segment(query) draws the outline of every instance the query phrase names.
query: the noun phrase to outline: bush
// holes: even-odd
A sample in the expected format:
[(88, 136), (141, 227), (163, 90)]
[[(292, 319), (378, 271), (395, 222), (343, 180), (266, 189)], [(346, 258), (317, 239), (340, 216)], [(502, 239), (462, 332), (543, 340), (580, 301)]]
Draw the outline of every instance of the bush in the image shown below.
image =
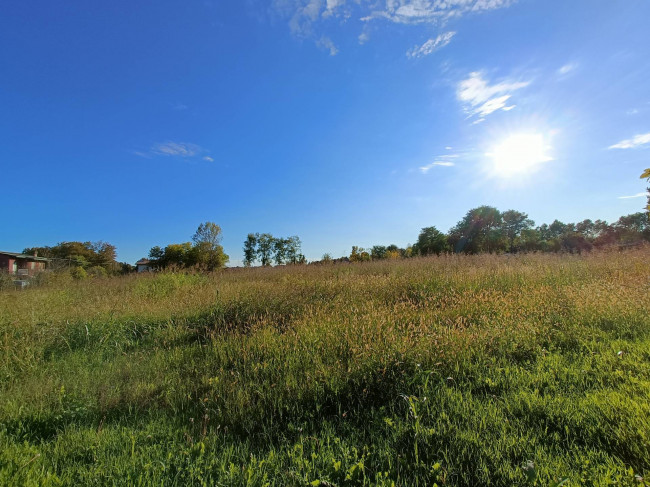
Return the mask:
[(70, 273), (73, 278), (77, 280), (82, 280), (87, 278), (88, 277), (88, 273), (86, 271), (83, 267), (75, 267), (70, 270)]
[(106, 269), (100, 266), (93, 266), (87, 270), (87, 275), (94, 278), (104, 278), (108, 276)]
[(5, 272), (0, 272), (0, 290), (4, 290), (13, 289), (14, 286), (13, 281), (14, 281), (13, 277), (9, 274)]

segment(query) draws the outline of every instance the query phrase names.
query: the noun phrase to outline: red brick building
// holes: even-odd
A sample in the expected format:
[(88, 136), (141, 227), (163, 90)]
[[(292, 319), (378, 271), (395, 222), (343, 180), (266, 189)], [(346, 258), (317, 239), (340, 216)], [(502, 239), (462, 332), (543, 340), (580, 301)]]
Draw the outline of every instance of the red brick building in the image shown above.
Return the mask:
[(32, 276), (44, 270), (45, 270), (48, 259), (34, 255), (26, 255), (18, 253), (0, 251), (0, 272), (6, 272), (10, 274), (21, 276)]

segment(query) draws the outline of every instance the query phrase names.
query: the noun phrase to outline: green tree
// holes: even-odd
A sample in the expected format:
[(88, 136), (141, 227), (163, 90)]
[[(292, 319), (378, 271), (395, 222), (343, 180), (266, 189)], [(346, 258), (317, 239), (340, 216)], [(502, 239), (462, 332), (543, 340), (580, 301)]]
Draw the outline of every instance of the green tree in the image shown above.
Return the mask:
[(284, 238), (274, 238), (273, 243), (273, 258), (277, 266), (285, 264), (287, 257), (288, 250), (289, 240)]
[(371, 252), (370, 252), (372, 260), (380, 260), (386, 258), (386, 254), (388, 250), (386, 246), (378, 245), (376, 245), (371, 248)]
[(249, 233), (245, 242), (244, 243), (244, 265), (249, 268), (255, 261), (257, 257), (257, 239), (255, 234)]
[(364, 249), (357, 246), (353, 246), (351, 253), (349, 257), (350, 262), (364, 262), (372, 260), (370, 254)]
[(485, 205), (480, 207), (469, 210), (463, 219), (454, 226), (450, 231), (448, 236), (448, 240), (455, 252), (475, 253), (482, 252), (492, 252), (503, 250), (503, 242), (501, 228), (502, 219), (501, 214), (496, 208)]
[(638, 241), (642, 239), (650, 240), (650, 227), (649, 214), (645, 212), (639, 212), (621, 217), (614, 225), (617, 233), (617, 241), (624, 243), (630, 243)]
[(441, 232), (434, 226), (422, 228), (419, 234), (417, 242), (413, 246), (417, 253), (424, 256), (435, 254), (438, 255), (445, 252), (448, 252), (450, 249), (447, 236)]
[(273, 254), (275, 239), (271, 234), (267, 233), (262, 234), (256, 233), (255, 236), (257, 243), (257, 250), (256, 254), (261, 262), (262, 266), (270, 266), (271, 264)]
[(515, 241), (519, 236), (523, 230), (529, 229), (534, 226), (534, 221), (528, 218), (528, 214), (513, 210), (507, 210), (501, 214), (503, 235), (506, 239), (508, 243), (508, 251), (512, 252), (517, 250), (515, 245)]
[(35, 253), (39, 256), (53, 259), (50, 265), (51, 268), (77, 266), (85, 269), (95, 266), (100, 266), (105, 269), (108, 273), (118, 273), (121, 267), (116, 261), (116, 247), (108, 243), (100, 241), (94, 243), (89, 241), (85, 242), (71, 241), (73, 242), (61, 242), (54, 246), (24, 248), (23, 254), (34, 255)]
[(211, 271), (225, 266), (229, 259), (228, 255), (224, 253), (223, 248), (220, 243), (222, 239), (222, 231), (219, 225), (212, 222), (206, 222), (200, 224), (192, 238), (194, 245), (195, 262)]
[(292, 236), (284, 240), (285, 248), (285, 252), (286, 258), (288, 263), (293, 264), (300, 264), (305, 263), (306, 260), (304, 255), (302, 255), (301, 250), (301, 239), (297, 236)]

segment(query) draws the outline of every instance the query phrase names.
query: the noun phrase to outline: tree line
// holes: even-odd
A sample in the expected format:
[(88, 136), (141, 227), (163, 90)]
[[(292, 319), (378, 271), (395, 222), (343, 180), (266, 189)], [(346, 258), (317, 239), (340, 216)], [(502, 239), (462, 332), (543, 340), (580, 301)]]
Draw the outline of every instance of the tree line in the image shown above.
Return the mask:
[(31, 247), (23, 249), (22, 253), (26, 255), (35, 255), (50, 259), (49, 265), (50, 269), (75, 269), (78, 276), (83, 277), (88, 274), (98, 276), (114, 275), (133, 271), (133, 266), (125, 262), (116, 262), (116, 247), (106, 242), (101, 241), (95, 242), (85, 241), (87, 242), (70, 241), (72, 242), (60, 242), (53, 246)]
[(273, 261), (276, 265), (293, 264), (302, 264), (306, 263), (306, 258), (301, 252), (301, 241), (298, 236), (284, 237), (275, 237), (268, 233), (249, 233), (243, 247), (244, 255), (244, 266), (249, 267), (258, 261), (263, 266), (269, 266)]
[[(515, 210), (500, 211), (495, 207), (484, 205), (468, 211), (464, 217), (445, 234), (433, 226), (422, 228), (415, 244), (402, 248), (395, 245), (384, 246), (378, 245), (366, 249), (353, 245), (350, 255), (342, 259), (352, 262), (434, 255), (445, 253), (461, 253), (470, 254), (485, 253), (548, 252), (582, 252), (613, 245), (627, 245), (650, 240), (650, 224), (648, 213), (640, 212), (620, 217), (616, 222), (611, 224), (605, 221), (587, 219), (577, 223), (565, 223), (555, 219), (552, 223), (536, 226), (526, 213)], [(330, 254), (324, 254), (323, 261), (327, 262), (332, 260)]]
[(229, 256), (225, 253), (221, 244), (222, 232), (220, 226), (212, 222), (206, 222), (200, 224), (191, 241), (178, 244), (170, 244), (164, 247), (156, 246), (152, 247), (149, 252), (150, 266), (161, 269), (170, 267), (185, 268), (190, 268), (194, 267), (209, 271), (221, 268), (229, 261)]
[[(396, 245), (376, 245), (368, 249), (353, 245), (350, 255), (335, 259), (326, 253), (318, 263), (342, 261), (353, 262), (405, 258), (451, 253), (558, 252), (581, 252), (614, 245), (631, 245), (643, 241), (650, 241), (650, 188), (648, 188), (647, 212), (639, 212), (620, 217), (615, 223), (587, 219), (577, 223), (565, 223), (558, 220), (538, 226), (525, 213), (515, 210), (500, 211), (494, 207), (485, 205), (469, 210), (464, 217), (445, 234), (433, 226), (422, 228), (415, 244), (401, 248)], [(89, 275), (101, 276), (132, 272), (135, 268), (130, 264), (116, 261), (116, 247), (106, 242), (84, 242), (72, 241), (50, 246), (24, 248), (23, 254), (51, 258), (49, 268), (72, 268), (80, 278)], [(229, 260), (221, 244), (222, 231), (219, 225), (208, 221), (199, 225), (190, 242), (179, 243), (152, 247), (149, 252), (150, 265), (155, 268), (197, 268), (210, 271), (224, 267)], [(244, 243), (244, 264), (247, 268), (258, 262), (263, 266), (307, 263), (301, 251), (301, 241), (298, 236), (275, 237), (269, 233), (249, 233)], [(650, 181), (650, 167), (642, 173), (641, 178)]]

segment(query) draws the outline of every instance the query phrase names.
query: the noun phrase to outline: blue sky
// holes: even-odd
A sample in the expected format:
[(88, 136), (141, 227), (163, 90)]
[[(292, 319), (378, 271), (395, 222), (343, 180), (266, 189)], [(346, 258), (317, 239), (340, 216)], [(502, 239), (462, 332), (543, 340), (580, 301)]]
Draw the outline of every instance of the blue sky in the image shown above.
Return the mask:
[(214, 221), (223, 227), (223, 243), (233, 266), (241, 263), (243, 242), (248, 232), (269, 232), (277, 236), (300, 235), (308, 259), (348, 254), (352, 245), (414, 243), (421, 227), (435, 225), (445, 232), (471, 208), (484, 204), (524, 211), (539, 224), (558, 218), (566, 222), (600, 218), (610, 221), (643, 208), (646, 183), (638, 177), (650, 163), (650, 1), (589, 0), (568, 2), (532, 0), (317, 0), (178, 1), (158, 0), (97, 2), (5, 1), (0, 11), (0, 166), (3, 175), (0, 205), (8, 210), (0, 237), (0, 249), (12, 251), (70, 240), (105, 240), (117, 246), (119, 260), (134, 262), (153, 246), (188, 241), (201, 221)]

